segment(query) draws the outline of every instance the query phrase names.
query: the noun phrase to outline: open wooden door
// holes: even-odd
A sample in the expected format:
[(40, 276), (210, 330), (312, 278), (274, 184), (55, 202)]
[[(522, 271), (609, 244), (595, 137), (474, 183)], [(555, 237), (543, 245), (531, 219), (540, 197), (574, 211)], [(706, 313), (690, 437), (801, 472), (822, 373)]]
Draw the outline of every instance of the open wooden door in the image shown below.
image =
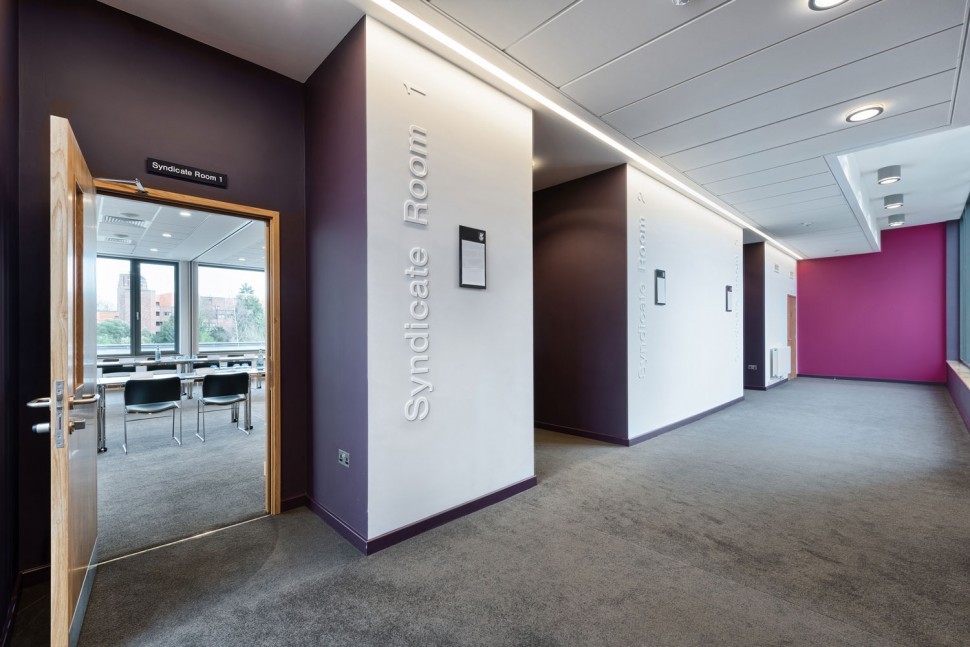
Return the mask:
[(97, 461), (95, 275), (96, 247), (95, 192), (92, 178), (67, 120), (51, 116), (50, 277), (51, 411), (51, 646), (58, 647), (77, 644), (88, 596), (95, 572), (97, 534)]

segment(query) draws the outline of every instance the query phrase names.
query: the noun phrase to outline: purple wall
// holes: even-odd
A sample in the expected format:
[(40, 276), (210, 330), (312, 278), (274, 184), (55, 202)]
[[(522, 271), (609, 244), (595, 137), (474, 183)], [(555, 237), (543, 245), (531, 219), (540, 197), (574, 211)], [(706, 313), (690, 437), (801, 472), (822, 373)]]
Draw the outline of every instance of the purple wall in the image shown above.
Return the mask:
[[(367, 383), (367, 217), (365, 25), (362, 20), (306, 82), (307, 229), (309, 304), (312, 331), (310, 348), (311, 402), (309, 493), (317, 511), (322, 508), (362, 537), (367, 538), (367, 445), (368, 440)], [(351, 454), (350, 469), (337, 463), (338, 448)]]
[[(765, 242), (747, 244), (743, 246), (744, 298), (743, 324), (744, 328), (744, 352), (743, 383), (745, 388), (754, 389), (765, 389), (767, 385), (765, 360)], [(753, 371), (750, 366), (756, 367)]]
[(16, 262), (16, 231), (18, 208), (18, 98), (18, 32), (16, 0), (0, 0), (0, 644), (2, 644), (8, 601), (12, 593), (17, 570), (17, 464), (16, 401), (10, 398), (16, 380), (15, 365), (12, 354), (15, 347), (15, 311), (13, 292), (17, 275)]
[[(48, 390), (49, 160), (49, 114), (69, 118), (94, 176), (121, 178), (142, 177), (151, 187), (277, 210), (281, 212), (282, 358), (282, 494), (285, 499), (306, 492), (307, 356), (304, 130), (303, 87), (298, 83), (92, 0), (33, 0), (20, 4), (20, 119), (19, 314), (18, 403), (43, 394)], [(49, 555), (49, 496), (48, 439), (29, 435), (29, 425), (42, 416), (20, 410), (20, 563), (22, 568), (48, 563)], [(149, 156), (227, 172), (228, 191), (144, 174), (144, 163)]]
[(628, 438), (626, 245), (627, 247), (626, 168), (622, 166), (536, 192), (533, 200), (535, 426), (611, 440)]
[(945, 223), (883, 231), (881, 253), (802, 261), (798, 270), (798, 374), (927, 382), (944, 382), (946, 353), (946, 304)]

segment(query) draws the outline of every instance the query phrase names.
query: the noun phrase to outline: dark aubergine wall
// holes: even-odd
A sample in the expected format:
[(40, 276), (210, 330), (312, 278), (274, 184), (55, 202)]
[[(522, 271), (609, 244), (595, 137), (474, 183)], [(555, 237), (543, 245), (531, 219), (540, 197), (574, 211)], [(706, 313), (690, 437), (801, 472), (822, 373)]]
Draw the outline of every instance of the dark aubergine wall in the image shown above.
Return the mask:
[(16, 382), (15, 365), (10, 352), (15, 348), (14, 314), (17, 310), (13, 292), (16, 273), (16, 221), (18, 210), (18, 29), (16, 0), (0, 0), (0, 643), (2, 643), (8, 601), (12, 595), (17, 569), (17, 458), (16, 399), (11, 397), (13, 386)]
[[(744, 353), (743, 384), (746, 389), (766, 389), (765, 347), (765, 242), (745, 244), (743, 248), (744, 298)], [(750, 366), (756, 367), (753, 371)]]
[(536, 192), (533, 199), (535, 425), (541, 427), (624, 440), (628, 439), (627, 310), (627, 243), (626, 166), (621, 166)]
[[(360, 537), (367, 538), (367, 449), (368, 445), (367, 328), (367, 244), (366, 81), (365, 21), (360, 22), (306, 82), (307, 224), (309, 303), (311, 327), (311, 405), (309, 495), (313, 502), (354, 530)], [(337, 463), (338, 448), (351, 453), (350, 469)]]
[[(304, 126), (302, 85), (296, 82), (92, 0), (31, 0), (20, 5), (21, 136), (20, 141), (20, 325), (17, 403), (48, 392), (49, 287), (49, 115), (68, 117), (94, 176), (141, 179), (154, 188), (277, 210), (281, 213), (282, 437), (282, 494), (285, 499), (306, 492), (307, 364)], [(18, 428), (20, 436), (20, 561), (22, 568), (47, 563), (49, 556), (49, 494), (48, 439), (29, 435), (28, 427), (43, 416), (23, 410)], [(225, 190), (145, 174), (145, 159), (149, 156), (227, 173), (230, 187)]]

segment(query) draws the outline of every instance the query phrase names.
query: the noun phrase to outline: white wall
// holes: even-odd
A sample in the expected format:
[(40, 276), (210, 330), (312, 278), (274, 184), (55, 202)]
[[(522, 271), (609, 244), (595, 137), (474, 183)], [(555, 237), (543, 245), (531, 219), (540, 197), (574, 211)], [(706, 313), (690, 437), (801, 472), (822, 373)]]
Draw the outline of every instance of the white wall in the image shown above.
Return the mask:
[(765, 244), (765, 354), (764, 359), (766, 386), (782, 381), (786, 377), (772, 378), (769, 353), (771, 348), (783, 348), (787, 346), (787, 295), (796, 295), (797, 264), (796, 260), (770, 245)]
[[(735, 400), (743, 395), (742, 368), (743, 354), (742, 229), (640, 172), (628, 166), (628, 245), (629, 437), (634, 438)], [(666, 270), (667, 305), (654, 305), (654, 270)], [(725, 311), (725, 286), (733, 286), (733, 312)]]
[[(373, 538), (533, 477), (533, 383), (531, 166), (532, 118), (528, 109), (368, 17), (367, 21), (368, 315), (369, 432), (368, 481), (368, 538)], [(409, 312), (412, 303), (409, 250), (427, 249), (429, 274), (428, 317), (430, 345), (427, 353), (413, 353), (405, 337), (404, 324), (418, 322)], [(458, 225), (487, 230), (487, 290), (458, 288)], [(429, 396), (430, 406), (426, 419), (407, 420), (405, 405), (422, 383), (411, 383), (411, 359), (416, 354), (427, 355), (428, 372), (414, 375), (434, 385), (416, 396)], [(427, 187), (427, 227), (405, 222), (403, 215), (411, 181), (417, 179)], [(427, 134), (427, 176), (419, 179), (412, 172), (408, 128), (419, 125)], [(421, 161), (413, 168), (423, 174)]]

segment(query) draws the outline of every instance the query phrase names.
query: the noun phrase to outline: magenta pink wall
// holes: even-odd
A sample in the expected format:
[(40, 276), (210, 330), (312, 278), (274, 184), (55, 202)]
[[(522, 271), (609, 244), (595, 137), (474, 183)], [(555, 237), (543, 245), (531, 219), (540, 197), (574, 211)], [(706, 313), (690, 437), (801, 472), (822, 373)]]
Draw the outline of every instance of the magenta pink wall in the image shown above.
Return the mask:
[(945, 382), (945, 223), (883, 231), (881, 252), (869, 254), (804, 261), (799, 263), (797, 292), (798, 322), (798, 374), (914, 381)]

